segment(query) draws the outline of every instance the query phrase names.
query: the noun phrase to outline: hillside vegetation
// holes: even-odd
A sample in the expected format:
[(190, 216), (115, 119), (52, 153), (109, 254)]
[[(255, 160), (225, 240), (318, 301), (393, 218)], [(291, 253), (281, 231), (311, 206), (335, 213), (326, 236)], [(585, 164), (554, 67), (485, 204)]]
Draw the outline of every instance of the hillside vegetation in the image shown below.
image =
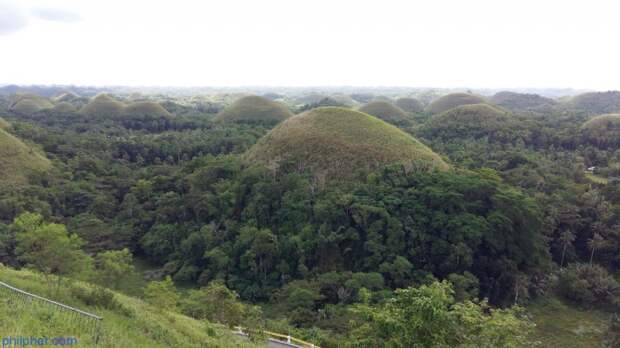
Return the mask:
[(5, 120), (4, 119), (0, 117), (0, 130), (5, 130), (10, 128), (11, 127), (10, 123)]
[(590, 114), (596, 115), (597, 114), (607, 114), (620, 112), (620, 91), (609, 91), (605, 92), (594, 92), (581, 94), (574, 97), (568, 102), (568, 106), (576, 109), (585, 111)]
[(430, 170), (435, 169), (445, 170), (450, 167), (433, 151), (409, 135), (381, 120), (363, 113), (347, 109), (334, 107), (326, 107), (314, 109), (289, 119), (274, 129), (249, 150), (246, 157), (249, 162), (259, 162), (269, 167), (308, 170), (316, 177), (322, 179), (350, 178), (360, 170), (365, 172), (389, 163), (402, 162), (423, 167)]
[(430, 104), (428, 106), (426, 110), (432, 114), (438, 114), (459, 106), (471, 104), (475, 104), (486, 103), (485, 99), (479, 96), (467, 93), (453, 93), (441, 97), (435, 100)]
[(68, 102), (64, 101), (60, 102), (54, 106), (52, 110), (57, 113), (75, 113), (78, 111), (76, 107)]
[(372, 101), (359, 109), (360, 112), (363, 112), (373, 116), (375, 116), (389, 123), (396, 124), (400, 124), (407, 121), (407, 116), (406, 112), (401, 109), (393, 104), (389, 102), (383, 101)]
[(19, 184), (26, 184), (28, 175), (38, 172), (43, 172), (51, 167), (50, 161), (36, 149), (26, 144), (11, 134), (0, 128), (0, 187)]
[(485, 104), (473, 104), (460, 106), (449, 110), (439, 115), (435, 115), (421, 128), (424, 135), (430, 138), (434, 138), (438, 137), (443, 139), (464, 138), (478, 138), (492, 135), (498, 132), (510, 132), (513, 125), (507, 112), (496, 107)]
[(597, 116), (589, 120), (582, 125), (581, 129), (585, 140), (596, 145), (606, 146), (620, 143), (620, 114), (608, 114)]
[[(12, 301), (10, 297), (4, 296), (0, 297), (0, 330), (4, 336), (43, 337), (77, 337), (79, 347), (99, 347), (114, 348), (137, 347), (260, 347), (249, 341), (234, 335), (225, 327), (198, 320), (176, 313), (167, 311), (148, 304), (139, 299), (116, 292), (111, 292), (116, 303), (115, 307), (109, 308), (85, 303), (80, 294), (91, 292), (94, 288), (92, 284), (78, 282), (64, 283), (62, 292), (50, 295), (44, 276), (25, 270), (18, 271), (2, 266), (0, 270), (0, 278), (4, 282), (28, 292), (49, 297), (60, 302), (103, 317), (99, 344), (94, 343), (94, 325), (85, 320), (79, 320), (77, 316), (56, 310), (52, 307), (35, 303), (19, 302)], [(9, 294), (3, 290), (3, 295)]]
[(247, 96), (237, 100), (231, 105), (218, 114), (217, 120), (228, 122), (279, 122), (292, 116), (292, 114), (283, 104), (258, 96)]

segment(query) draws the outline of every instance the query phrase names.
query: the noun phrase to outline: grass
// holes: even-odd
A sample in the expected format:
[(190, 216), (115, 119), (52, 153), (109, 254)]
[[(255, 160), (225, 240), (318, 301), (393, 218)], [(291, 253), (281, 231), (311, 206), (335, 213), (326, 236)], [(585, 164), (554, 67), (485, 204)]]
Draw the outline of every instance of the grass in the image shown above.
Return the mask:
[(317, 180), (351, 179), (360, 171), (365, 172), (384, 165), (398, 162), (413, 166), (419, 165), (426, 169), (436, 168), (442, 170), (448, 169), (449, 165), (437, 154), (414, 138), (395, 127), (375, 117), (350, 109), (335, 107), (320, 107), (293, 117), (280, 124), (264, 137), (245, 154), (246, 161), (264, 164), (269, 168), (291, 170), (309, 170)]
[(95, 97), (88, 103), (81, 108), (79, 112), (84, 115), (93, 116), (120, 116), (125, 106), (123, 103), (106, 94), (100, 94)]
[(10, 128), (11, 126), (11, 124), (2, 118), (0, 116), (0, 130), (6, 130)]
[(280, 103), (258, 96), (246, 96), (237, 100), (231, 105), (218, 114), (219, 115), (215, 118), (220, 121), (231, 122), (278, 122), (289, 118), (292, 114), (287, 107)]
[[(102, 335), (98, 347), (122, 348), (127, 347), (246, 347), (259, 347), (253, 343), (233, 335), (227, 327), (193, 319), (174, 312), (170, 312), (150, 305), (141, 300), (118, 293), (114, 293), (114, 297), (121, 306), (115, 310), (89, 306), (71, 295), (75, 289), (92, 289), (92, 285), (86, 283), (78, 282), (64, 284), (63, 291), (55, 295), (51, 295), (49, 289), (41, 275), (25, 270), (18, 271), (5, 267), (0, 267), (0, 280), (20, 289), (37, 294), (103, 317), (101, 328)], [(64, 312), (52, 309), (46, 305), (12, 301), (3, 295), (0, 299), (0, 332), (3, 336), (70, 337), (78, 337), (80, 347), (95, 347), (92, 333), (95, 325)]]
[(36, 148), (28, 145), (4, 130), (0, 129), (0, 186), (20, 185), (27, 183), (27, 178), (29, 174), (46, 171), (51, 167), (51, 162)]
[(435, 100), (427, 107), (427, 111), (432, 114), (438, 114), (459, 106), (471, 104), (479, 104), (488, 102), (483, 98), (476, 95), (465, 93), (453, 93), (441, 97)]
[(407, 116), (406, 112), (401, 109), (393, 104), (389, 102), (383, 101), (372, 101), (359, 109), (360, 112), (363, 112), (373, 116), (375, 116), (389, 123), (401, 123), (407, 121)]
[(568, 305), (555, 298), (551, 298), (536, 302), (527, 307), (528, 313), (532, 316), (533, 320), (536, 324), (532, 339), (541, 343), (540, 347), (585, 348), (600, 347), (604, 338), (607, 329), (609, 316), (605, 313), (593, 310), (586, 311)]

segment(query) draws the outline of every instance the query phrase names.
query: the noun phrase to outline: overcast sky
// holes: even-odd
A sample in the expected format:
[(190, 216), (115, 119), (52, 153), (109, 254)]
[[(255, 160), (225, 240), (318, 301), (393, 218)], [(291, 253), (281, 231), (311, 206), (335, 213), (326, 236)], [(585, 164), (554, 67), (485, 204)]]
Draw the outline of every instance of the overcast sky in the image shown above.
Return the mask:
[(160, 0), (0, 0), (0, 83), (157, 86), (325, 86), (330, 85), (500, 88), (505, 87), (566, 87), (596, 89), (620, 89), (620, 1), (484, 0), (373, 1), (317, 0)]

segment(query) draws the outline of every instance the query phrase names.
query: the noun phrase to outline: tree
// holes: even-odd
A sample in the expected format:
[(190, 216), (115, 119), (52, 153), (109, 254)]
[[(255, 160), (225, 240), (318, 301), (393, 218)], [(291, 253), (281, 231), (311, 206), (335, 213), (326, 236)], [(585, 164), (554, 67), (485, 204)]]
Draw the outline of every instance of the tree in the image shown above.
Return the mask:
[(147, 301), (161, 309), (168, 310), (172, 310), (176, 308), (180, 298), (169, 275), (163, 281), (155, 281), (149, 282), (145, 290), (144, 296)]
[(602, 236), (598, 233), (594, 233), (594, 234), (592, 238), (588, 240), (588, 246), (591, 251), (590, 260), (589, 262), (591, 266), (593, 264), (594, 254), (596, 250), (606, 245), (606, 242)]
[(567, 229), (567, 230), (563, 231), (560, 236), (560, 240), (562, 243), (562, 251), (560, 267), (562, 268), (564, 263), (566, 250), (568, 245), (569, 245), (574, 241), (576, 237), (574, 233)]
[(240, 325), (249, 309), (239, 299), (238, 294), (233, 291), (228, 289), (221, 281), (213, 281), (207, 286), (198, 290), (191, 290), (188, 295), (181, 303), (181, 307), (184, 313), (193, 317), (201, 319), (206, 319), (213, 322), (217, 322), (229, 325), (229, 326)]
[(16, 253), (18, 260), (42, 273), (48, 278), (53, 275), (57, 277), (57, 290), (59, 289), (62, 278), (70, 276), (78, 277), (86, 275), (92, 270), (92, 259), (80, 249), (84, 242), (75, 234), (69, 235), (64, 225), (44, 222), (40, 214), (24, 213), (15, 219), (12, 226), (16, 233)]
[(522, 314), (522, 310), (518, 307), (500, 310), (490, 308), (485, 301), (478, 303), (470, 301), (455, 303), (451, 283), (444, 281), (421, 286), (417, 288), (411, 287), (406, 289), (396, 290), (393, 297), (377, 308), (363, 304), (356, 307), (355, 312), (363, 319), (352, 332), (350, 345), (356, 347), (360, 346), (385, 347), (490, 347), (520, 347), (526, 343), (529, 331), (533, 326)]
[(96, 260), (96, 276), (95, 281), (102, 285), (110, 288), (119, 290), (123, 288), (127, 288), (128, 283), (132, 281), (135, 276), (135, 269), (133, 265), (133, 257), (131, 253), (127, 248), (122, 250), (107, 251), (97, 255)]

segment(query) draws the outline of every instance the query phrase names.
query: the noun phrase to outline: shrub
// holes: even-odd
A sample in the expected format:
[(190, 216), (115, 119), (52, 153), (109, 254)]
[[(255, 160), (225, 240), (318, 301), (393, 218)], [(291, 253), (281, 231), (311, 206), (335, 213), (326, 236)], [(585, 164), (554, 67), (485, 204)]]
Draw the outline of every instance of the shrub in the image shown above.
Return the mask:
[(603, 268), (597, 265), (574, 264), (561, 271), (558, 281), (558, 289), (561, 295), (567, 299), (584, 306), (605, 308), (609, 309), (620, 308), (620, 284)]

